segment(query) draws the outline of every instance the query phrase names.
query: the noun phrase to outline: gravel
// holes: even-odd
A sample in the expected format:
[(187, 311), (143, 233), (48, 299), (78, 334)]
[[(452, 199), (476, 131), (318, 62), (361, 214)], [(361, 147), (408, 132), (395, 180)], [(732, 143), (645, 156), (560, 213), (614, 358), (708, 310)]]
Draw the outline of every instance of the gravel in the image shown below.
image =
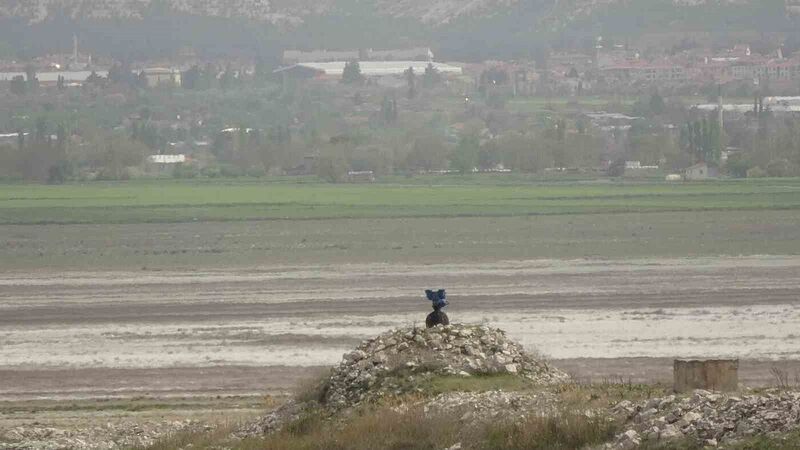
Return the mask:
[(715, 447), (758, 435), (783, 434), (800, 428), (800, 392), (776, 391), (748, 395), (722, 394), (696, 389), (690, 397), (680, 398), (673, 395), (636, 404), (626, 401), (618, 403), (612, 411), (627, 417), (628, 428), (607, 448), (635, 448), (645, 441), (666, 441), (680, 439), (688, 439), (702, 445)]

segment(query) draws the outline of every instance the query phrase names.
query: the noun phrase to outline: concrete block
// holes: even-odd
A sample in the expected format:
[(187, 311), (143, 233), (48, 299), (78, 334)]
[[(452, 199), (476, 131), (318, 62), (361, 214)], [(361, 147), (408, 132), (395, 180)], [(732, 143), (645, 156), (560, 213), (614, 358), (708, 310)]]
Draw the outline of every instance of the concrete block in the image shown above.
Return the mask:
[(738, 375), (739, 359), (735, 360), (674, 360), (674, 391), (679, 392), (688, 392), (697, 389), (725, 392), (738, 391)]

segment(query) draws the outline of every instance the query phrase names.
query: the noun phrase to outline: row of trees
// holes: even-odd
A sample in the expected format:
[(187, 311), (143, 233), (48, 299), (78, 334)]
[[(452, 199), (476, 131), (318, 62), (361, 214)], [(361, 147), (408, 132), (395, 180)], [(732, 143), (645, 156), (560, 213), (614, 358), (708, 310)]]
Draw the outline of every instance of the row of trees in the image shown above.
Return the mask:
[(45, 121), (40, 119), (32, 131), (19, 130), (16, 145), (0, 145), (0, 180), (18, 180), (43, 183), (59, 184), (71, 179), (86, 177), (118, 180), (130, 176), (129, 169), (141, 166), (150, 151), (144, 144), (133, 141), (127, 136), (119, 133), (96, 130), (96, 134), (84, 137), (80, 143), (72, 142), (67, 128), (63, 125), (58, 125), (53, 131)]
[(2, 172), (1, 176), (6, 179), (21, 178), (28, 181), (59, 183), (63, 182), (67, 176), (66, 170), (67, 160), (67, 132), (63, 126), (59, 126), (55, 136), (51, 135), (44, 120), (38, 120), (33, 131), (18, 130), (16, 146), (4, 145), (0, 154)]
[(16, 76), (11, 79), (9, 85), (9, 89), (11, 93), (22, 96), (30, 92), (36, 91), (39, 87), (39, 81), (36, 75), (35, 68), (29, 65), (25, 70), (25, 76), (19, 75)]
[[(230, 66), (221, 71), (215, 65), (209, 64), (202, 68), (196, 65), (181, 73), (181, 87), (190, 90), (205, 90), (215, 88), (226, 90), (238, 87), (251, 86), (264, 86), (272, 78), (265, 65), (256, 65), (255, 73), (248, 75), (240, 70), (235, 70)], [(116, 63), (110, 68), (107, 77), (99, 76), (94, 70), (84, 81), (84, 85), (97, 86), (125, 86), (130, 88), (143, 89), (148, 89), (148, 80), (145, 71), (135, 72), (128, 63)], [(18, 75), (11, 79), (9, 85), (9, 92), (21, 96), (37, 91), (40, 84), (33, 66), (27, 66), (26, 75)], [(66, 85), (64, 76), (59, 76), (57, 82), (57, 88), (62, 91)]]
[[(463, 173), (470, 173), (474, 170), (492, 170), (501, 166), (515, 171), (536, 173), (552, 167), (594, 167), (599, 165), (606, 143), (602, 137), (588, 133), (583, 134), (561, 132), (567, 125), (561, 120), (550, 128), (536, 132), (522, 132), (512, 131), (493, 137), (487, 136), (478, 129), (470, 129), (461, 133), (455, 143), (429, 128), (418, 129), (406, 140), (368, 143), (355, 145), (351, 142), (332, 141), (319, 146), (318, 167), (322, 169), (321, 175), (330, 180), (340, 180), (348, 170), (371, 170), (378, 174), (401, 172), (420, 172), (444, 170), (451, 170)], [(335, 168), (339, 173), (334, 176)]]
[(693, 156), (696, 162), (705, 162), (713, 164), (719, 163), (721, 154), (723, 147), (723, 130), (720, 129), (719, 122), (715, 120), (710, 120), (705, 117), (702, 119), (687, 123), (681, 130), (680, 139), (682, 147), (691, 155)]

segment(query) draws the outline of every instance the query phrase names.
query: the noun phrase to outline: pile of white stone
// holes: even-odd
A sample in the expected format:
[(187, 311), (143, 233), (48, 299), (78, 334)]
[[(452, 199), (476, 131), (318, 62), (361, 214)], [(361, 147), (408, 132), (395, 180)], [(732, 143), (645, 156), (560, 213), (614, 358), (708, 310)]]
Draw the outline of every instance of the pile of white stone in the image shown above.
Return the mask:
[(100, 449), (108, 450), (147, 447), (155, 444), (158, 439), (170, 434), (186, 431), (195, 432), (210, 431), (212, 427), (193, 420), (182, 420), (178, 421), (152, 421), (132, 423), (108, 423), (104, 425), (66, 429), (34, 424), (29, 426), (17, 426), (4, 431), (0, 430), (0, 450), (56, 450), (79, 449), (85, 450)]
[(662, 398), (655, 398), (639, 404), (623, 401), (614, 408), (615, 413), (627, 415), (629, 428), (625, 433), (621, 434), (609, 448), (635, 448), (647, 441), (687, 439), (703, 445), (714, 447), (757, 435), (780, 434), (789, 432), (800, 427), (800, 392), (774, 391), (755, 395), (729, 395), (697, 390), (689, 397), (679, 398), (674, 395)]
[[(519, 344), (507, 338), (502, 330), (476, 325), (441, 325), (428, 329), (417, 327), (393, 330), (363, 342), (357, 349), (344, 355), (343, 359), (322, 383), (318, 400), (321, 405), (332, 413), (385, 397), (422, 391), (427, 381), (437, 376), (453, 375), (466, 377), (485, 374), (512, 374), (527, 379), (533, 384), (552, 384), (568, 381), (569, 376), (530, 354)], [(550, 406), (556, 401), (554, 395), (493, 392), (488, 394), (448, 393), (426, 404), (440, 412), (444, 411), (481, 419), (502, 410), (519, 415)], [(292, 401), (252, 423), (245, 426), (235, 433), (236, 437), (254, 436), (275, 431), (301, 416), (309, 404)]]
[(509, 392), (498, 390), (483, 392), (449, 392), (441, 394), (424, 402), (423, 409), (426, 416), (432, 416), (457, 417), (463, 424), (494, 423), (501, 421), (511, 421), (522, 420), (531, 416), (545, 416), (558, 414), (560, 404), (558, 396), (554, 393), (546, 391), (536, 392)]
[(567, 375), (528, 353), (521, 345), (507, 338), (502, 330), (476, 325), (441, 325), (429, 329), (421, 328), (410, 328), (393, 330), (363, 342), (358, 348), (344, 356), (327, 381), (327, 388), (321, 402), (332, 410), (345, 408), (388, 395), (397, 395), (413, 391), (421, 386), (426, 379), (438, 375), (449, 375), (468, 376), (486, 374), (515, 374), (528, 379), (537, 384), (549, 384), (563, 382), (569, 379)]

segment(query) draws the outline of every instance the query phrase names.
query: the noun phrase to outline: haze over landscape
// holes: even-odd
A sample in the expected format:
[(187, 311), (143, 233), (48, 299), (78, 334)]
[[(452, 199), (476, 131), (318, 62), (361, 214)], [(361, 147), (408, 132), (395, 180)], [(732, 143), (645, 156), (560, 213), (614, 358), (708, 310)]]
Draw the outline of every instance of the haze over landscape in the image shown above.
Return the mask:
[(800, 15), (796, 0), (322, 0), (0, 0), (0, 449), (701, 449), (800, 448)]

